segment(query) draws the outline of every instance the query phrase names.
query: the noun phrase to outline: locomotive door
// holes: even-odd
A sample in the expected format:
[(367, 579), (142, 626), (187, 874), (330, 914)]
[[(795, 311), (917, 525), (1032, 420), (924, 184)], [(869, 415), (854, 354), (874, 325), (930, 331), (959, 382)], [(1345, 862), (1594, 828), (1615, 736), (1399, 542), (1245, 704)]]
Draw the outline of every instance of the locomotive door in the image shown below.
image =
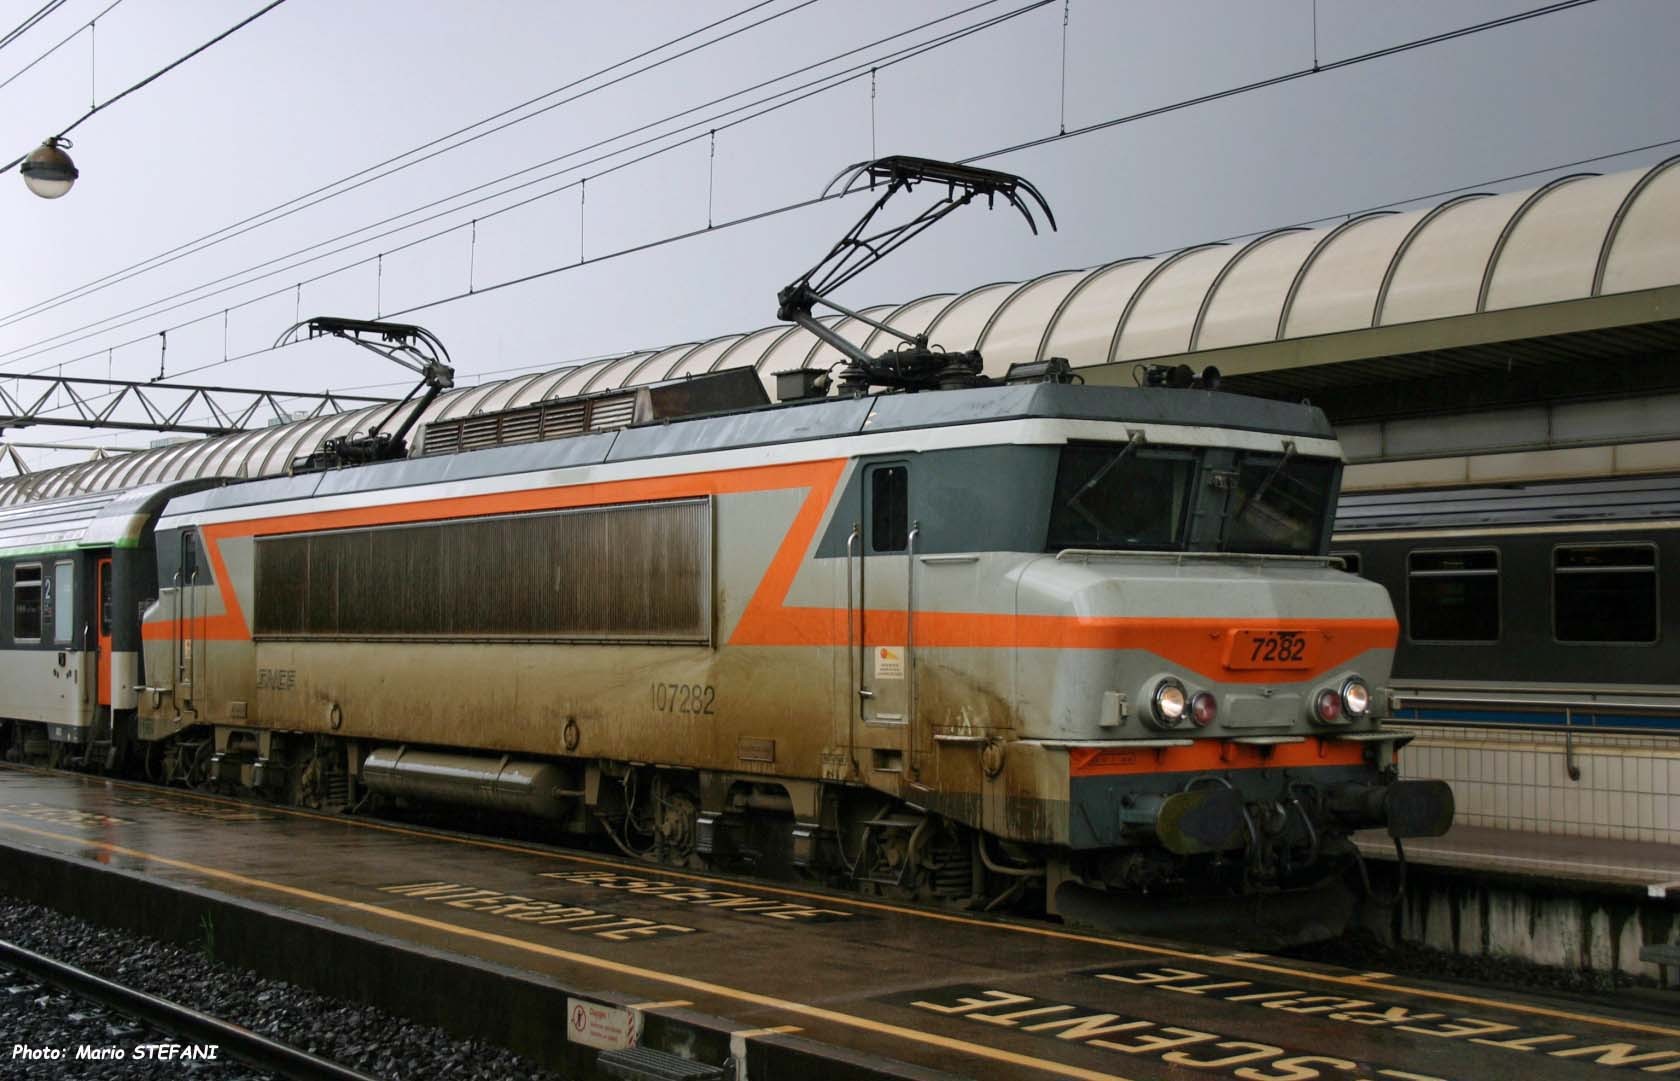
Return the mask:
[(859, 714), (866, 727), (901, 729), (901, 736), (871, 763), (876, 772), (903, 772), (912, 747), (911, 728), (914, 678), (912, 629), (909, 622), (912, 599), (910, 575), (918, 529), (910, 517), (909, 467), (905, 461), (876, 463), (866, 467), (863, 478), (858, 600), (855, 675)]
[(97, 647), (96, 670), (96, 704), (109, 709), (112, 703), (111, 670), (113, 601), (112, 596), (112, 558), (104, 557), (96, 562), (96, 607)]
[(175, 697), (177, 708), (186, 711), (193, 711), (195, 676), (201, 650), (195, 649), (197, 635), (199, 598), (196, 587), (198, 572), (196, 529), (186, 529), (181, 532), (176, 580), (177, 607), (175, 625)]

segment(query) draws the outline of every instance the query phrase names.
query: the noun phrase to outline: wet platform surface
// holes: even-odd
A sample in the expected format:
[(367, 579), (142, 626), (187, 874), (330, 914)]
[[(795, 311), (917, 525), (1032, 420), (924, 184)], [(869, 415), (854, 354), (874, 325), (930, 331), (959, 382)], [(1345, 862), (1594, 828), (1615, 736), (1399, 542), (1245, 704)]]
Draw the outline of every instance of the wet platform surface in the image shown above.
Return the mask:
[[(1494, 871), (1510, 874), (1650, 891), (1655, 896), (1680, 893), (1680, 846), (1652, 842), (1508, 830), (1481, 826), (1456, 825), (1441, 837), (1405, 841), (1407, 861), (1421, 865)], [(1386, 859), (1394, 857), (1393, 844), (1381, 830), (1363, 832), (1355, 839), (1367, 857)]]
[(1255, 1081), (1589, 1078), (1631, 1073), (1680, 1074), (1680, 1016), (1605, 998), (1523, 996), (1236, 953), (924, 910), (815, 890), (778, 887), (527, 845), (440, 834), (387, 823), (252, 806), (186, 792), (0, 767), (0, 847), (45, 851), (282, 908), (337, 925), (543, 975), (582, 988), (608, 988), (634, 997), (648, 1011), (689, 1008), (727, 1018), (745, 1032), (794, 1032), (816, 1041), (974, 1078), (1238, 1078)]

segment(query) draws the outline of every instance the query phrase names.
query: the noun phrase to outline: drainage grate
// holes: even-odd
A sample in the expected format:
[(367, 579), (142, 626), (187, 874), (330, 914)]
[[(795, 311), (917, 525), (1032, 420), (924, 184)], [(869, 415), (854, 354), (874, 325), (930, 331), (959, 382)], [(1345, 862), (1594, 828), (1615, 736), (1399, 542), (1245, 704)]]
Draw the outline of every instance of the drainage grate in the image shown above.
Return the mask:
[(632, 1047), (627, 1049), (602, 1051), (596, 1058), (597, 1069), (608, 1076), (626, 1081), (726, 1081), (727, 1075), (724, 1068), (711, 1066), (662, 1051), (641, 1047)]

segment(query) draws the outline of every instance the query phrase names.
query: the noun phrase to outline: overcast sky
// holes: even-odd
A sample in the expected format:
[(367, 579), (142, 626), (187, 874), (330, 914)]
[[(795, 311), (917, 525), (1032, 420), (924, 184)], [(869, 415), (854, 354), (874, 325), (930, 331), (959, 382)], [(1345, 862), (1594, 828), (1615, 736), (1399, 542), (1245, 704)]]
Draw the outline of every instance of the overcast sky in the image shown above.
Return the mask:
[[(407, 387), (403, 372), (343, 343), (317, 343), (220, 363), (270, 344), (297, 316), (392, 314), (431, 328), (449, 347), (462, 382), (772, 324), (776, 292), (817, 259), (864, 208), (855, 198), (776, 216), (612, 259), (599, 256), (705, 226), (720, 223), (810, 197), (843, 165), (880, 152), (963, 158), (1058, 133), (1068, 130), (1314, 66), (1314, 0), (1055, 0), (908, 61), (883, 63), (905, 47), (1031, 6), (1031, 0), (774, 0), (712, 30), (575, 88), (569, 95), (782, 11), (767, 23), (216, 246), (20, 320), (14, 313), (268, 209), (749, 7), (750, 1), (629, 0), (613, 3), (290, 0), (223, 42), (76, 128), (72, 153), (83, 175), (70, 195), (50, 203), (31, 196), (15, 176), (0, 182), (7, 251), (0, 272), (0, 371), (150, 378), (159, 372), (159, 331), (169, 327), (167, 376), (185, 381), (304, 390)], [(968, 209), (853, 284), (837, 298), (861, 306), (1095, 264), (1476, 185), (1496, 190), (1535, 186), (1554, 172), (1492, 185), (1489, 181), (1678, 138), (1680, 4), (1669, 0), (1600, 0), (1577, 8), (987, 160), (1032, 179), (1052, 202), (1062, 230), (1034, 238), (1013, 215)], [(8, 159), (262, 6), (261, 0), (121, 0), (96, 26), (0, 90), (0, 160)], [(1316, 51), (1321, 64), (1545, 5), (1542, 0), (1317, 0)], [(293, 268), (293, 263), (369, 236), (360, 234), (281, 261), (283, 272), (158, 313), (155, 302), (552, 159), (560, 161), (422, 212), (433, 215), (489, 193), (510, 193)], [(2, 81), (106, 8), (111, 0), (70, 0), (0, 51)], [(874, 107), (868, 75), (733, 127), (711, 117), (811, 79), (874, 65)], [(604, 176), (630, 153), (586, 163), (615, 148), (695, 122), (708, 137)], [(797, 76), (579, 155), (568, 153), (850, 50), (859, 50)], [(1680, 143), (1557, 171), (1632, 169), (1680, 151)], [(142, 444), (149, 438), (38, 428), (15, 437)], [(528, 283), (438, 304), (431, 302), (579, 260), (593, 261)], [(0, 33), (41, 7), (39, 0), (11, 0)], [(381, 252), (384, 260), (295, 285)], [(560, 187), (560, 191), (499, 215), (496, 210)], [(580, 209), (577, 178), (593, 175)]]

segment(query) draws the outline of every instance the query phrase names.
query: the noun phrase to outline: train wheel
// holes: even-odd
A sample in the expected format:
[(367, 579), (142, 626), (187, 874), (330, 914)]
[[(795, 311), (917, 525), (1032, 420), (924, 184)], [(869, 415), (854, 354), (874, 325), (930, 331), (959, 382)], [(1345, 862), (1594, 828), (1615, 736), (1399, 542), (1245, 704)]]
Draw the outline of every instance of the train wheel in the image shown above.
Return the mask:
[(698, 805), (692, 795), (681, 790), (662, 794), (659, 800), (656, 822), (656, 842), (654, 855), (660, 862), (675, 866), (699, 866), (695, 847)]

